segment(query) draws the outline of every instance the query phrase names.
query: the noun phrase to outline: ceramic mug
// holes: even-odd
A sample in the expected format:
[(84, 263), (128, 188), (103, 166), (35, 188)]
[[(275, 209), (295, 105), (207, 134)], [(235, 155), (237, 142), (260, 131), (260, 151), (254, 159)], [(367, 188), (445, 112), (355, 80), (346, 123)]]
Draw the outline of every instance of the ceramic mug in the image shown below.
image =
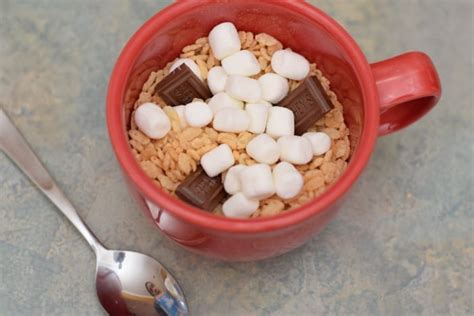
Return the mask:
[[(440, 82), (435, 67), (428, 56), (419, 52), (412, 52), (370, 65), (358, 46), (348, 33), (333, 19), (318, 9), (301, 1), (272, 1), (268, 0), (252, 1), (220, 1), (202, 0), (198, 1), (179, 1), (167, 7), (148, 20), (131, 38), (123, 50), (115, 66), (109, 84), (107, 100), (107, 123), (111, 142), (129, 188), (146, 214), (165, 235), (191, 251), (225, 260), (240, 261), (257, 260), (282, 254), (303, 244), (322, 229), (334, 217), (344, 196), (358, 178), (371, 156), (377, 137), (399, 130), (420, 118), (438, 102), (441, 94)], [(127, 130), (131, 110), (145, 81), (151, 72), (159, 69), (178, 55), (183, 47), (208, 34), (212, 27), (224, 21), (230, 21), (239, 29), (255, 33), (266, 32), (316, 64), (331, 82), (331, 86), (344, 107), (345, 121), (350, 131), (351, 157), (347, 168), (343, 175), (319, 197), (296, 209), (273, 217), (246, 220), (218, 217), (188, 205), (158, 188), (145, 174), (135, 160), (128, 145)]]

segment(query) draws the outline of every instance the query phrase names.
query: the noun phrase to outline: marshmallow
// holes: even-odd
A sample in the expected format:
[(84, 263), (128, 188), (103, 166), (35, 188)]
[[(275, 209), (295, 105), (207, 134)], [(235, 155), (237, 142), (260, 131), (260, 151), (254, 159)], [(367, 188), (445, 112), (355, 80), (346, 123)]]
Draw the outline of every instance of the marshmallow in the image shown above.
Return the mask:
[(296, 80), (301, 80), (305, 78), (309, 73), (310, 67), (309, 63), (307, 59), (301, 55), (288, 50), (281, 50), (274, 52), (271, 62), (272, 69), (279, 75), (286, 78)]
[(245, 195), (241, 193), (237, 193), (225, 201), (223, 204), (222, 210), (225, 216), (231, 218), (247, 218), (258, 209), (259, 205), (259, 200), (254, 200), (248, 199)]
[(279, 146), (275, 140), (271, 137), (266, 134), (260, 134), (254, 138), (248, 143), (246, 147), (246, 151), (250, 157), (261, 163), (272, 164), (278, 161), (280, 154), (280, 150)]
[(231, 108), (223, 108), (218, 111), (215, 115), (213, 122), (213, 128), (218, 131), (236, 133), (242, 132), (247, 130), (250, 122), (247, 112), (241, 109)]
[(272, 103), (277, 103), (280, 101), (288, 94), (289, 88), (288, 80), (280, 75), (273, 73), (268, 73), (261, 76), (258, 80), (260, 84), (262, 91), (262, 99), (263, 99)]
[(256, 164), (249, 166), (240, 172), (240, 179), (242, 192), (247, 198), (260, 200), (269, 197), (275, 193), (275, 187), (274, 189), (273, 179), (270, 166), (266, 164)]
[(261, 100), (256, 103), (262, 104), (268, 107), (272, 107), (273, 106), (272, 103), (269, 102), (265, 100)]
[(214, 95), (220, 92), (223, 92), (225, 88), (225, 85), (228, 75), (224, 70), (223, 68), (219, 66), (215, 66), (209, 70), (207, 78), (207, 82), (210, 90)]
[(231, 97), (226, 93), (224, 92), (219, 92), (211, 98), (208, 104), (214, 114), (218, 112), (219, 110), (223, 108), (227, 108), (231, 107), (232, 108), (243, 109), (243, 102), (242, 102)]
[(300, 136), (284, 136), (279, 138), (277, 142), (280, 147), (280, 160), (285, 161), (297, 165), (305, 164), (309, 162), (313, 157), (313, 153), (311, 144), (307, 138)]
[(203, 127), (209, 124), (212, 120), (213, 114), (209, 106), (205, 103), (201, 101), (197, 101), (189, 103), (185, 106), (185, 110), (184, 112), (186, 121), (190, 126), (195, 127)]
[(240, 173), (247, 167), (246, 165), (238, 164), (239, 165), (232, 166), (227, 172), (225, 176), (224, 183), (224, 188), (227, 193), (232, 195), (237, 193), (241, 191), (240, 177)]
[(190, 68), (190, 69), (198, 78), (202, 80), (203, 78), (201, 74), (200, 70), (198, 66), (192, 59), (186, 58), (181, 58), (183, 59), (178, 59), (171, 65), (170, 69), (170, 73), (181, 65), (184, 64)]
[(174, 109), (177, 113), (180, 121), (180, 125), (182, 129), (186, 128), (188, 126), (187, 121), (186, 122), (184, 111), (185, 113), (185, 106), (183, 105), (179, 105), (172, 108), (174, 108)]
[(224, 22), (214, 27), (209, 34), (208, 38), (210, 47), (211, 47), (213, 55), (219, 60), (231, 55), (239, 51), (241, 47), (241, 42), (237, 30), (233, 24), (229, 22)]
[(235, 161), (232, 152), (231, 148), (226, 144), (222, 144), (208, 152), (202, 156), (200, 161), (201, 165), (206, 173), (210, 177), (214, 177), (226, 170), (233, 165)]
[(258, 103), (254, 104), (252, 103), (248, 103), (245, 108), (246, 111), (250, 120), (249, 126), (247, 130), (253, 133), (260, 134), (265, 131), (268, 115), (269, 107), (266, 105)]
[(170, 131), (171, 127), (171, 123), (168, 117), (165, 113), (160, 107), (153, 103), (146, 103), (139, 106), (135, 112), (134, 117), (137, 127), (146, 135), (151, 138), (156, 139), (162, 138)]
[(235, 75), (250, 76), (258, 74), (260, 71), (260, 65), (257, 59), (253, 53), (247, 50), (243, 50), (234, 54), (223, 59), (221, 63), (226, 73), (230, 75)]
[(278, 106), (274, 106), (269, 108), (269, 112), (266, 129), (266, 133), (275, 138), (279, 137), (284, 136), (294, 135), (294, 115), (292, 111), (287, 108)]
[(236, 99), (252, 103), (254, 103), (261, 99), (261, 88), (257, 80), (238, 75), (232, 75), (227, 78), (225, 88), (225, 92), (227, 93), (232, 97)]
[(302, 136), (306, 138), (310, 141), (314, 155), (321, 155), (326, 153), (331, 147), (331, 139), (326, 133), (320, 132), (309, 132), (302, 135)]
[(303, 186), (304, 182), (303, 177), (294, 166), (287, 162), (280, 162), (274, 167), (273, 172), (273, 176), (276, 193), (280, 198), (285, 199), (289, 199), (295, 197), (301, 190)]

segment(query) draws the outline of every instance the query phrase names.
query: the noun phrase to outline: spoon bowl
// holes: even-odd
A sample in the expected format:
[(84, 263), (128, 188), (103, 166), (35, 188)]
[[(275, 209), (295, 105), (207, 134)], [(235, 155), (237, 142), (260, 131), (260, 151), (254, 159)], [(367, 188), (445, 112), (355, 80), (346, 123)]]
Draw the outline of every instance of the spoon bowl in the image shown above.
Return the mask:
[(96, 281), (97, 294), (104, 309), (111, 315), (157, 315), (180, 316), (188, 315), (188, 309), (183, 292), (174, 278), (158, 261), (144, 254), (128, 251), (108, 250), (103, 246), (78, 215), (74, 207), (60, 189), (31, 149), (23, 137), (0, 107), (0, 148), (37, 186), (77, 229), (87, 241), (95, 253), (97, 258)]
[(166, 315), (185, 315), (187, 312), (187, 305), (182, 291), (174, 278), (159, 262), (148, 256), (137, 252), (128, 251), (106, 250), (104, 249), (99, 251), (97, 258), (96, 281), (96, 288), (98, 297), (102, 305), (110, 314), (123, 315), (127, 315), (127, 313), (134, 315), (155, 315), (156, 313)]

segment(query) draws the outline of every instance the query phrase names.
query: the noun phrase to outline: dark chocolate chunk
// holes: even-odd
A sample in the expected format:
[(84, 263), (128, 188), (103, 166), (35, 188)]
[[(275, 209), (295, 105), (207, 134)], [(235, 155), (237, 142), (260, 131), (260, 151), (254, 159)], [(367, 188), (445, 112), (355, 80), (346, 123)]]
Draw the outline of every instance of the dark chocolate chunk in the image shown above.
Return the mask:
[(195, 98), (205, 100), (211, 97), (212, 95), (207, 85), (196, 76), (189, 67), (184, 64), (182, 64), (159, 82), (154, 90), (167, 104), (172, 106), (183, 105), (191, 102)]
[(187, 177), (177, 188), (176, 195), (184, 201), (197, 207), (206, 210), (211, 211), (225, 198), (226, 194), (220, 176), (210, 178), (200, 166), (196, 171)]
[(289, 109), (293, 111), (295, 118), (295, 134), (300, 135), (306, 132), (317, 121), (325, 114), (331, 110), (334, 106), (325, 91), (320, 82), (316, 76), (310, 76), (303, 81), (300, 85), (281, 101), (278, 105)]

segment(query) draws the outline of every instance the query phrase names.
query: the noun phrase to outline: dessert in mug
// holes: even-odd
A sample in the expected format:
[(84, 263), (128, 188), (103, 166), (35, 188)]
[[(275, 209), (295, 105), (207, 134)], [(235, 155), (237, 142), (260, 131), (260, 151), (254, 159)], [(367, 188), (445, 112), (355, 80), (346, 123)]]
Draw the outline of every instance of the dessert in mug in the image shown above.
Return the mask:
[(330, 83), (316, 66), (301, 55), (282, 45), (278, 40), (266, 33), (254, 34), (250, 32), (238, 31), (232, 23), (226, 22), (214, 27), (208, 35), (183, 48), (181, 55), (162, 69), (152, 72), (144, 84), (131, 116), (129, 142), (136, 160), (147, 175), (162, 189), (192, 205), (215, 214), (235, 218), (250, 218), (275, 215), (301, 205), (318, 196), (343, 173), (350, 155), (349, 131), (344, 122), (343, 109), (334, 92), (330, 90)]

